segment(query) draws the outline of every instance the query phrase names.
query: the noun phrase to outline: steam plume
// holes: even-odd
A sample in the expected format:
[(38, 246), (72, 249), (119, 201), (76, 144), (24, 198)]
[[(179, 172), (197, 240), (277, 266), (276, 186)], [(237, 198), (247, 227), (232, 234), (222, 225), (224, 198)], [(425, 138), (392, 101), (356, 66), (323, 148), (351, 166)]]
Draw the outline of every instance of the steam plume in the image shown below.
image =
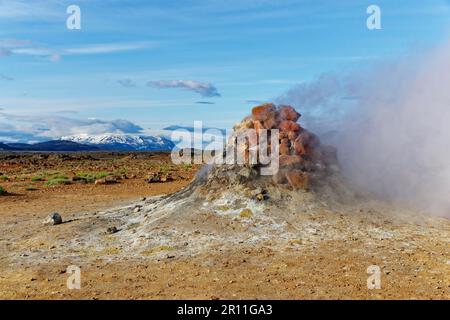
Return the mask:
[(344, 174), (360, 187), (391, 200), (399, 201), (414, 205), (423, 210), (443, 215), (450, 216), (450, 47), (448, 44), (415, 56), (405, 57), (401, 60), (380, 63), (366, 69), (353, 72), (344, 76), (324, 75), (315, 81), (298, 85), (277, 100), (281, 103), (290, 103), (303, 112), (303, 121), (309, 129), (319, 133), (323, 141), (336, 145)]

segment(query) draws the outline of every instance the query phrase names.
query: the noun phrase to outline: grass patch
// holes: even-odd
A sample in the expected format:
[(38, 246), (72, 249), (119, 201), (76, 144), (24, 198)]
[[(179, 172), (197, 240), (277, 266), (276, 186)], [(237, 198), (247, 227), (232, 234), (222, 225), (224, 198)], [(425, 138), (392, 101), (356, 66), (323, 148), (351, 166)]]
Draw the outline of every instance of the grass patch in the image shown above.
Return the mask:
[(171, 170), (170, 166), (166, 165), (167, 164), (163, 164), (159, 166), (159, 171), (162, 173), (167, 173)]
[(33, 186), (29, 186), (24, 189), (27, 191), (36, 191), (39, 189)]
[(99, 173), (94, 173), (93, 176), (97, 179), (105, 178), (112, 175), (111, 173), (107, 172), (97, 172)]
[(0, 175), (0, 181), (3, 181), (4, 182), (9, 180), (10, 179), (6, 176), (2, 175), (1, 177)]
[(45, 184), (45, 186), (50, 186), (63, 185), (67, 185), (71, 183), (71, 182), (68, 177), (64, 176), (58, 176), (60, 175), (50, 178)]
[(4, 188), (0, 186), (0, 195), (5, 195), (7, 193), (5, 189)]
[(81, 172), (76, 174), (76, 177), (80, 180), (86, 183), (94, 183), (96, 179), (97, 180), (100, 179), (105, 178), (112, 175), (111, 173), (107, 172), (88, 173), (84, 172)]
[(120, 175), (124, 175), (128, 173), (128, 170), (126, 169), (119, 169), (121, 170), (117, 170), (116, 173), (116, 174)]
[(39, 175), (37, 176), (33, 176), (31, 179), (32, 182), (37, 182), (44, 181), (45, 179), (43, 175)]
[(190, 163), (183, 163), (183, 165), (182, 165), (184, 170), (186, 171), (190, 171), (192, 168), (192, 164)]

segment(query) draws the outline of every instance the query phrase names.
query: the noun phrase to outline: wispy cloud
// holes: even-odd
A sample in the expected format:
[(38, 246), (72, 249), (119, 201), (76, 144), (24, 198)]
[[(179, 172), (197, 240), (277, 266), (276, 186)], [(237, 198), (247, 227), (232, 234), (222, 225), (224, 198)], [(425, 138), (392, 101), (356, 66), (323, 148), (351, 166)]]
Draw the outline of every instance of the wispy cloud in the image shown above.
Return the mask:
[(3, 39), (5, 40), (0, 40), (0, 47), (4, 47), (11, 48), (27, 46), (31, 45), (33, 43), (29, 40), (15, 39)]
[(34, 19), (45, 20), (59, 18), (66, 12), (62, 10), (57, 10), (57, 7), (64, 8), (61, 5), (60, 1), (50, 0), (35, 0), (31, 1), (17, 0), (2, 0), (0, 3), (0, 18), (4, 19), (23, 20)]
[(108, 54), (124, 52), (147, 49), (156, 47), (158, 43), (149, 41), (137, 42), (103, 43), (105, 44), (91, 44), (82, 46), (66, 48), (52, 48), (48, 46), (33, 43), (27, 40), (10, 39), (8, 40), (0, 40), (0, 56), (19, 55), (41, 57), (45, 57), (52, 61), (57, 61), (61, 60), (63, 56), (86, 55)]
[(157, 46), (157, 42), (152, 42), (146, 41), (148, 42), (142, 42), (120, 43), (98, 44), (85, 46), (81, 47), (70, 48), (61, 50), (61, 54), (66, 55), (80, 55), (101, 54), (131, 51), (150, 48)]
[(221, 96), (216, 87), (210, 83), (199, 82), (192, 80), (160, 80), (158, 81), (150, 81), (146, 84), (150, 87), (158, 88), (162, 89), (173, 88), (179, 88), (195, 92), (199, 94), (203, 97), (219, 97)]
[(3, 74), (0, 74), (0, 80), (11, 81), (15, 80), (14, 79), (14, 78), (11, 77)]
[(121, 79), (116, 81), (118, 82), (117, 83), (124, 87), (129, 88), (133, 88), (138, 86), (136, 84), (133, 80), (129, 79)]
[(261, 100), (256, 100), (250, 99), (245, 101), (247, 102), (245, 103), (252, 104), (261, 104), (264, 102)]
[(199, 104), (211, 105), (215, 104), (215, 102), (207, 101), (198, 101), (194, 103)]

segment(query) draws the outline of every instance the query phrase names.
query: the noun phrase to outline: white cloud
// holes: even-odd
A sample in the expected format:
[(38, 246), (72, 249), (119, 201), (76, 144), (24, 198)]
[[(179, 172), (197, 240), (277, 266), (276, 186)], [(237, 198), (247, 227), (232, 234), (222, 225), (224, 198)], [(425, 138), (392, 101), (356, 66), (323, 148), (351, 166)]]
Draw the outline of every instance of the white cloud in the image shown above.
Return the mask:
[(158, 88), (162, 89), (171, 88), (180, 88), (192, 91), (198, 93), (203, 97), (219, 97), (221, 96), (216, 87), (209, 83), (200, 82), (192, 80), (160, 80), (158, 81), (150, 81), (146, 84), (150, 87)]
[[(56, 139), (62, 136), (68, 136), (78, 134), (84, 134), (93, 135), (109, 133), (126, 134), (134, 134), (141, 133), (143, 128), (127, 120), (119, 119), (110, 121), (93, 118), (89, 119), (79, 119), (60, 116), (31, 116), (15, 115), (3, 112), (0, 112), (0, 141), (20, 141), (27, 142), (33, 140), (43, 140)], [(1, 121), (2, 119), (7, 121)]]

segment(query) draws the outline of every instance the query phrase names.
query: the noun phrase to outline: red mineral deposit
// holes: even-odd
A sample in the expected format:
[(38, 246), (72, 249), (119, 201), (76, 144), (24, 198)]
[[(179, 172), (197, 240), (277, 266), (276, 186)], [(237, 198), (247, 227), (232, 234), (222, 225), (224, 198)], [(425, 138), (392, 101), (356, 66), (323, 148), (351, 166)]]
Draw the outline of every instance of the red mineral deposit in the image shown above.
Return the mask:
[(264, 121), (275, 115), (276, 109), (275, 105), (271, 103), (267, 103), (259, 106), (254, 107), (252, 110), (252, 115), (254, 120), (263, 121)]

